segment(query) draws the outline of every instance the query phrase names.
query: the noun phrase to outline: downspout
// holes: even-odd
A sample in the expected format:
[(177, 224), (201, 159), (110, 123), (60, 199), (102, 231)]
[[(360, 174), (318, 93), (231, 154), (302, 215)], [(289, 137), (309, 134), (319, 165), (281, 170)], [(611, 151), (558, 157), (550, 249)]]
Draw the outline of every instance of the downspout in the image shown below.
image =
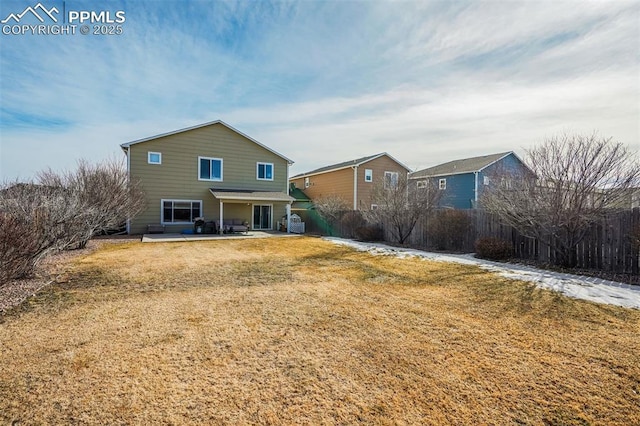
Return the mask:
[(477, 171), (475, 172), (474, 173), (475, 184), (474, 195), (474, 208), (477, 208), (478, 196), (478, 176), (479, 172)]
[[(128, 146), (126, 151), (127, 159), (127, 176), (128, 184), (131, 185), (131, 178), (130, 157), (130, 146)], [(127, 214), (126, 229), (128, 235), (130, 235), (131, 231), (131, 221), (130, 214)]]
[[(291, 213), (291, 206), (292, 202), (291, 201), (286, 205), (287, 227), (287, 233), (290, 233)], [(289, 182), (289, 170), (290, 164), (291, 163), (287, 162), (286, 183), (285, 192), (288, 196), (289, 194), (290, 185)]]
[(353, 190), (354, 194), (353, 199), (353, 211), (357, 210), (357, 179), (358, 165), (356, 165), (352, 167), (354, 171), (354, 186)]

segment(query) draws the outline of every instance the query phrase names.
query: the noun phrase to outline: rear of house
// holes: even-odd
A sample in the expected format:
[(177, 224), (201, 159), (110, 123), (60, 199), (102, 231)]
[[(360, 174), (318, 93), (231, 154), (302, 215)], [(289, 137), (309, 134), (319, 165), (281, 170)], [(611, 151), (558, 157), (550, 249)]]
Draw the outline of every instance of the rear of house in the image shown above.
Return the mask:
[(460, 209), (472, 209), (478, 207), (483, 191), (492, 184), (492, 180), (501, 173), (533, 173), (516, 154), (511, 152), (506, 152), (456, 160), (411, 173), (409, 178), (419, 188), (431, 180), (442, 193), (440, 200), (440, 207)]
[(197, 217), (208, 221), (215, 221), (219, 229), (226, 224), (247, 224), (251, 229), (275, 230), (277, 221), (288, 214), (292, 198), (288, 196), (288, 169), (292, 161), (221, 121), (215, 121), (127, 143), (121, 145), (127, 156), (130, 178), (140, 182), (146, 198), (146, 209), (127, 224), (129, 233), (137, 234), (147, 232), (149, 225), (161, 225), (166, 232), (179, 232), (193, 228)]
[(411, 170), (387, 153), (381, 153), (327, 166), (294, 176), (290, 181), (296, 188), (302, 189), (311, 200), (315, 200), (330, 196), (340, 197), (348, 208), (355, 210), (368, 210), (372, 208), (371, 197), (375, 183), (385, 180), (390, 182), (397, 181), (400, 175), (406, 175)]

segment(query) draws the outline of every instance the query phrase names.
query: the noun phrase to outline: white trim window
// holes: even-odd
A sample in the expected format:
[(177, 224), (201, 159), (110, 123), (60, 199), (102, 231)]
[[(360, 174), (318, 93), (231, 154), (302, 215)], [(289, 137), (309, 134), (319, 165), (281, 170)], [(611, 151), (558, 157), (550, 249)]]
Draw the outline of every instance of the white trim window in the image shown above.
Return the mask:
[(447, 182), (446, 178), (442, 178), (440, 179), (439, 180), (439, 189), (442, 190), (446, 190)]
[(399, 176), (398, 172), (395, 172), (385, 171), (384, 178), (384, 188), (387, 189), (396, 189), (398, 186), (398, 176)]
[(371, 169), (365, 169), (365, 171), (364, 178), (365, 182), (373, 182), (373, 170)]
[(158, 165), (162, 164), (162, 153), (158, 152), (153, 152), (149, 151), (148, 154), (148, 164), (153, 164)]
[(202, 200), (181, 200), (161, 199), (161, 223), (166, 225), (177, 224), (193, 224), (196, 218), (202, 216)]
[(257, 162), (257, 180), (261, 180), (272, 181), (274, 180), (274, 163), (269, 163)]
[(416, 185), (418, 189), (423, 189), (427, 187), (427, 181), (425, 180), (420, 180), (415, 183), (418, 185)]
[(305, 189), (310, 187), (310, 179), (309, 177), (305, 177), (304, 180), (304, 187)]
[(483, 176), (483, 184), (486, 186), (490, 185), (490, 177), (488, 176)]
[(198, 156), (198, 180), (205, 181), (223, 181), (223, 159), (219, 158), (203, 157)]
[(370, 209), (372, 210), (376, 210), (378, 209), (378, 205), (376, 204), (371, 204)]

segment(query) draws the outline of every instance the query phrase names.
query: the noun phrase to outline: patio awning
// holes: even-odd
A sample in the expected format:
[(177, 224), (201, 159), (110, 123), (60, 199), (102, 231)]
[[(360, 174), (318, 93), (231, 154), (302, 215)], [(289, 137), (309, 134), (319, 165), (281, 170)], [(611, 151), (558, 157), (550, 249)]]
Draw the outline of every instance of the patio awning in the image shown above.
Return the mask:
[(226, 190), (210, 188), (210, 191), (215, 198), (223, 202), (260, 202), (264, 201), (292, 203), (295, 199), (284, 192), (255, 191), (247, 190)]

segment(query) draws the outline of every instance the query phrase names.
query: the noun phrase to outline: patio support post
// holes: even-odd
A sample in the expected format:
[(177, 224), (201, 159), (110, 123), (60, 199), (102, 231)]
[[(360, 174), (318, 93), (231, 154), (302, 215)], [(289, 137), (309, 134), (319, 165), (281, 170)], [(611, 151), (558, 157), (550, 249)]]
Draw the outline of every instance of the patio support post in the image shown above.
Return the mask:
[(288, 203), (286, 206), (287, 224), (287, 233), (290, 233), (291, 217), (291, 203)]
[(219, 204), (220, 211), (219, 222), (219, 234), (223, 234), (223, 201), (220, 201)]

